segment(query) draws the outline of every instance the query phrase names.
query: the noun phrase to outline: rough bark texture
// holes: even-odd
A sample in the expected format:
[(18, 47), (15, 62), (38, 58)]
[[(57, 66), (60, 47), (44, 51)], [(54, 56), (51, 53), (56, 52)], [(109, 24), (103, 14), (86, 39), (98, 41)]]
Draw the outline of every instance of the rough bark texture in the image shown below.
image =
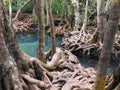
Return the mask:
[(45, 62), (45, 55), (44, 51), (45, 45), (45, 31), (44, 18), (44, 0), (36, 0), (36, 13), (38, 17), (38, 45), (37, 54), (37, 58)]
[(36, 0), (33, 0), (33, 9), (32, 13), (35, 18), (36, 15), (36, 11), (35, 13), (36, 9), (35, 11), (36, 4)]
[(54, 54), (56, 50), (55, 41), (55, 32), (54, 34), (55, 30), (54, 21), (52, 15), (51, 5), (50, 0), (46, 0), (48, 1), (48, 12), (50, 21), (51, 31), (51, 55), (53, 55)]
[(88, 11), (88, 0), (86, 0), (85, 12), (84, 16), (86, 16), (84, 18), (83, 25), (81, 29), (81, 33), (82, 31), (85, 32), (87, 24), (88, 13), (87, 9)]
[(104, 33), (106, 25), (105, 16), (104, 4), (104, 0), (97, 0), (97, 29), (98, 37), (98, 41), (103, 42)]
[(95, 90), (104, 90), (105, 86), (105, 78), (107, 69), (109, 62), (111, 56), (112, 46), (113, 45), (115, 36), (117, 29), (119, 17), (120, 10), (119, 6), (120, 8), (120, 0), (114, 0), (112, 4), (112, 5), (109, 18), (108, 21), (108, 25), (107, 27), (106, 25), (107, 29), (105, 33), (104, 42), (103, 40), (103, 45), (99, 60), (97, 74), (97, 78), (95, 88)]
[(71, 0), (67, 0), (68, 6), (68, 16), (69, 18), (72, 14), (72, 9)]
[(3, 5), (1, 1), (3, 0), (0, 0), (0, 73), (1, 71), (0, 78), (0, 90), (23, 90), (22, 87), (21, 83), (20, 82), (18, 70), (17, 66), (14, 60), (10, 55), (8, 50), (6, 46), (3, 34), (3, 30), (4, 30), (1, 20), (2, 22), (2, 5)]
[(47, 20), (46, 24), (49, 25), (50, 21), (49, 20), (48, 8), (48, 2), (49, 1), (45, 0), (46, 4), (46, 8)]
[(79, 27), (80, 21), (80, 17), (79, 8), (79, 4), (78, 0), (74, 0), (74, 4), (75, 12), (75, 30), (78, 30), (80, 26)]

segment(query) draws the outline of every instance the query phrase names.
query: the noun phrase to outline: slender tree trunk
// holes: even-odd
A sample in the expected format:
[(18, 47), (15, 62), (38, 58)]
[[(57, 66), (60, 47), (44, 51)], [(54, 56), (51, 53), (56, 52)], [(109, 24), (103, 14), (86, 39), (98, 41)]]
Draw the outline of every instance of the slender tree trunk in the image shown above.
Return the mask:
[(36, 16), (35, 10), (36, 4), (36, 0), (33, 0), (33, 11), (32, 12), (33, 16)]
[(2, 17), (3, 19), (2, 14), (2, 7), (3, 3), (2, 5), (2, 0), (0, 0), (0, 64), (1, 62), (0, 67), (0, 72), (1, 70), (0, 79), (0, 87), (1, 87), (0, 89), (3, 90), (23, 90), (22, 87), (21, 83), (20, 82), (18, 70), (17, 66), (14, 59), (10, 56), (9, 52), (6, 46), (3, 34), (3, 30), (4, 30), (2, 23)]
[(46, 2), (46, 8), (47, 20), (47, 24), (48, 26), (50, 22), (49, 18), (48, 7), (48, 2), (49, 1), (45, 0)]
[(38, 43), (37, 54), (37, 58), (40, 59), (40, 60), (45, 62), (45, 54), (44, 50), (45, 46), (45, 31), (44, 18), (44, 0), (36, 0), (36, 13), (38, 17)]
[[(12, 28), (12, 0), (9, 0), (9, 23), (8, 23), (11, 28)], [(15, 33), (13, 29), (12, 32), (13, 36)]]
[(71, 0), (67, 0), (68, 10), (68, 16), (69, 18), (72, 14), (72, 9)]
[(105, 0), (97, 0), (97, 26), (98, 40), (96, 41), (100, 41), (101, 44), (103, 41), (104, 34), (106, 23), (106, 18), (105, 20), (106, 16), (105, 11), (104, 6), (105, 8), (104, 1)]
[(56, 50), (55, 41), (55, 32), (54, 34), (55, 30), (54, 21), (52, 15), (51, 5), (50, 0), (46, 0), (48, 1), (48, 12), (50, 21), (51, 31), (51, 55), (53, 55), (54, 54)]
[(111, 55), (112, 50), (112, 46), (114, 42), (115, 36), (116, 33), (118, 28), (116, 27), (118, 27), (118, 23), (120, 11), (120, 0), (114, 0), (111, 7), (110, 15), (108, 21), (108, 26), (106, 26), (107, 28), (107, 30), (105, 30), (105, 35), (103, 43), (103, 45), (99, 60), (97, 72), (97, 76), (96, 80), (95, 89), (93, 90), (104, 90), (105, 88), (105, 81), (106, 73), (108, 66)]
[(79, 4), (78, 0), (74, 0), (74, 4), (75, 12), (75, 30), (77, 30), (81, 27), (79, 25), (80, 23), (80, 17), (79, 8)]
[(85, 12), (84, 16), (86, 16), (84, 18), (83, 25), (81, 29), (81, 31), (85, 32), (87, 24), (87, 16), (88, 16), (87, 12), (88, 8), (88, 0), (86, 0)]
[(12, 23), (12, 0), (9, 0), (9, 24), (11, 27)]
[(70, 30), (72, 27), (72, 20), (73, 22), (72, 18), (73, 20), (72, 16), (73, 18), (72, 11), (72, 5), (71, 0), (67, 0), (68, 12), (68, 17), (67, 18), (69, 26), (68, 26)]

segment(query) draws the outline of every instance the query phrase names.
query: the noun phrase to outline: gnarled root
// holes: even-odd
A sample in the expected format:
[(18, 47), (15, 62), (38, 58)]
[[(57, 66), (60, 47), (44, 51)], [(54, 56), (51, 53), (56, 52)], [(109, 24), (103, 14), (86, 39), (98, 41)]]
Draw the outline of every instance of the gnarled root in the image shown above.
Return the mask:
[(20, 75), (23, 77), (21, 78), (23, 78), (28, 81), (28, 82), (32, 84), (36, 84), (39, 88), (43, 87), (44, 88), (48, 88), (49, 86), (49, 84), (46, 84), (42, 81), (32, 78), (29, 76), (25, 74)]

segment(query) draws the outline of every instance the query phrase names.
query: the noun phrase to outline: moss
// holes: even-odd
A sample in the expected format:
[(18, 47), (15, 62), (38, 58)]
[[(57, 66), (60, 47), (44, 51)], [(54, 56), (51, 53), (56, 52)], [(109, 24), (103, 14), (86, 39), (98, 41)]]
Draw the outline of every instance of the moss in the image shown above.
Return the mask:
[(105, 80), (106, 82), (105, 77), (104, 75), (100, 75), (98, 76), (97, 77), (97, 81), (96, 81), (94, 90), (106, 90), (104, 89), (105, 87)]

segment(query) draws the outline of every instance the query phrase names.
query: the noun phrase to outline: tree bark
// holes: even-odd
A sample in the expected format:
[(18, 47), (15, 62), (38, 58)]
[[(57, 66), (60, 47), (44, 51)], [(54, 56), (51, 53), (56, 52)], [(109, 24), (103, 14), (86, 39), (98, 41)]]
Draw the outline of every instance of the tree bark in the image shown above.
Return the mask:
[(47, 20), (46, 24), (49, 25), (50, 21), (49, 19), (48, 8), (48, 2), (49, 1), (45, 0), (46, 4), (46, 8)]
[(37, 58), (44, 62), (45, 62), (45, 55), (44, 51), (45, 47), (45, 31), (44, 18), (44, 0), (36, 0), (36, 13), (38, 17), (38, 43), (37, 54)]
[(106, 73), (109, 62), (111, 56), (112, 46), (114, 42), (115, 35), (117, 31), (118, 21), (119, 20), (120, 8), (119, 9), (120, 5), (120, 0), (114, 0), (111, 7), (110, 15), (108, 21), (108, 26), (106, 26), (107, 28), (107, 30), (105, 30), (105, 36), (104, 38), (102, 50), (100, 55), (99, 60), (97, 72), (97, 76), (96, 80), (95, 89), (93, 90), (104, 90), (105, 88), (105, 81)]
[(35, 11), (36, 4), (36, 0), (33, 0), (33, 10), (32, 13), (34, 18), (36, 15), (36, 11), (35, 13), (36, 9)]
[(54, 21), (52, 15), (51, 5), (50, 0), (46, 0), (48, 1), (48, 12), (50, 21), (51, 31), (51, 55), (53, 55), (54, 54), (56, 50), (55, 41), (55, 32), (54, 34), (55, 30)]
[(78, 0), (74, 0), (74, 4), (75, 12), (75, 30), (77, 30), (81, 27), (79, 25), (80, 23), (80, 17), (79, 8), (79, 4)]
[(85, 16), (84, 18), (83, 25), (80, 31), (81, 31), (85, 32), (87, 24), (87, 20), (88, 14), (87, 15), (88, 11), (87, 13), (88, 7), (88, 0), (86, 0), (85, 11), (84, 17)]
[(105, 17), (106, 13), (105, 15), (105, 8), (104, 10), (105, 5), (104, 4), (104, 0), (97, 0), (97, 26), (98, 40), (97, 39), (98, 43), (100, 40), (100, 44), (102, 42), (103, 43), (104, 34), (106, 23)]
[(11, 57), (7, 48), (5, 42), (3, 34), (3, 30), (4, 30), (2, 23), (2, 16), (3, 18), (2, 13), (2, 7), (3, 9), (2, 4), (3, 6), (2, 1), (3, 0), (0, 0), (0, 64), (1, 62), (0, 67), (0, 72), (1, 70), (0, 79), (0, 84), (1, 90), (23, 90), (22, 86), (20, 82), (18, 70), (15, 60)]
[(72, 14), (72, 9), (71, 0), (67, 0), (68, 8), (68, 16), (69, 18)]

